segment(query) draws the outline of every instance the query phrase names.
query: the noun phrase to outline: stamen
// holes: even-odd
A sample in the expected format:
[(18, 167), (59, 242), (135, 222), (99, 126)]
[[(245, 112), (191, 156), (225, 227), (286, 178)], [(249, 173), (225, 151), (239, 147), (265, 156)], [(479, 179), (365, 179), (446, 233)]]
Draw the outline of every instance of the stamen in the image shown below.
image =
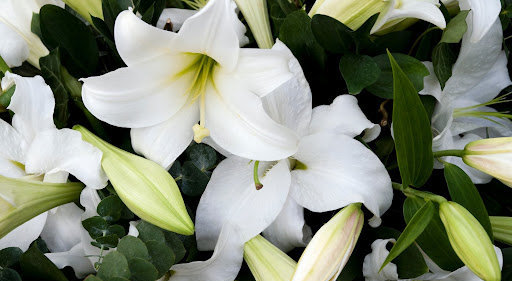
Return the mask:
[(167, 31), (171, 31), (173, 30), (173, 26), (172, 22), (170, 18), (168, 18), (166, 22), (166, 24), (165, 24), (163, 29)]
[(204, 138), (209, 136), (210, 135), (210, 131), (202, 125), (198, 124), (195, 124), (192, 129), (193, 129), (194, 135), (194, 141), (197, 143), (201, 143)]
[(256, 189), (257, 190), (261, 190), (263, 188), (263, 184), (260, 182), (258, 174), (259, 161), (255, 161), (254, 168), (254, 173), (253, 178), (254, 176), (254, 181)]

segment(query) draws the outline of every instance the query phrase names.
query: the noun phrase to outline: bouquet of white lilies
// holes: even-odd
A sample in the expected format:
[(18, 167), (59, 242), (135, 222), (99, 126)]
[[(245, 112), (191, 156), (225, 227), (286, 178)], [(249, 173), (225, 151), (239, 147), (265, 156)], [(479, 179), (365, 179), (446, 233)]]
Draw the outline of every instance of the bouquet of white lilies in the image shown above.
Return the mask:
[(512, 281), (512, 118), (510, 107), (512, 85), (508, 60), (512, 46), (512, 0), (0, 0), (0, 281), (353, 281), (437, 280), (442, 281)]

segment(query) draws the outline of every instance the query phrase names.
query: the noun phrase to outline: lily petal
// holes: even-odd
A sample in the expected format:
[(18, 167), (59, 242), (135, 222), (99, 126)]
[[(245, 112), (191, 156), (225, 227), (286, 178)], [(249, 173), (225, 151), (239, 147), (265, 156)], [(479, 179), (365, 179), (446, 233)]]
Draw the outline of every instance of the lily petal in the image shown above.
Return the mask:
[(162, 12), (156, 26), (159, 28), (163, 29), (167, 23), (168, 19), (172, 25), (172, 31), (179, 31), (184, 22), (189, 18), (194, 15), (199, 11), (195, 10), (175, 8), (165, 8)]
[(363, 268), (363, 274), (366, 281), (376, 281), (395, 280), (399, 280), (397, 270), (397, 266), (391, 262), (383, 268), (383, 270), (379, 272), (379, 270), (389, 253), (386, 247), (389, 242), (397, 242), (393, 239), (385, 239), (387, 240), (378, 239), (373, 242), (371, 246), (372, 252), (364, 257)]
[(51, 252), (66, 252), (70, 250), (81, 241), (80, 233), (81, 227), (82, 229), (81, 218), (83, 212), (75, 203), (70, 203), (58, 207), (48, 212), (48, 216), (43, 230), (41, 236), (46, 243)]
[(82, 140), (82, 136), (79, 132), (69, 129), (63, 129), (61, 130), (51, 130), (43, 132), (37, 135), (30, 147), (27, 153), (28, 157), (25, 168), (28, 173), (41, 174), (53, 174), (61, 172), (65, 172), (70, 173), (88, 186), (93, 188), (100, 189), (106, 186), (107, 182), (107, 178), (101, 167), (101, 162), (102, 154), (100, 150), (88, 143)]
[(393, 0), (391, 4), (388, 12), (385, 12), (380, 15), (371, 32), (374, 33), (386, 28), (386, 24), (397, 20), (409, 18), (417, 18), (431, 23), (443, 29), (446, 27), (446, 22), (442, 13), (438, 7), (438, 1), (426, 0), (411, 0), (407, 1)]
[(76, 277), (81, 279), (90, 274), (95, 272), (93, 265), (89, 259), (85, 255), (86, 255), (80, 242), (68, 251), (64, 252), (52, 253), (48, 253), (44, 255), (53, 262), (59, 269), (63, 269), (64, 267), (68, 266), (72, 267), (75, 273)]
[(172, 277), (168, 280), (173, 281), (231, 281), (235, 279), (241, 267), (243, 260), (243, 250), (244, 242), (242, 242), (234, 229), (230, 227), (225, 227), (220, 234), (217, 245), (215, 247), (214, 252), (211, 258), (205, 261), (199, 261), (183, 264), (178, 264), (171, 267)]
[(310, 128), (310, 134), (321, 133), (329, 133), (342, 134), (352, 138), (359, 135), (364, 132), (363, 139), (367, 142), (371, 141), (377, 138), (381, 130), (380, 126), (369, 121), (359, 107), (357, 99), (353, 96), (349, 95), (340, 95), (335, 99), (331, 105), (325, 105), (314, 107)]
[(12, 126), (23, 136), (27, 143), (31, 142), (36, 134), (43, 131), (56, 128), (54, 124), (53, 117), (55, 102), (51, 88), (45, 82), (42, 77), (38, 76), (32, 77), (23, 77), (8, 72), (2, 80), (2, 88), (9, 88), (9, 85), (15, 84), (16, 88), (11, 100), (8, 109), (12, 110), (15, 114), (12, 120)]
[(11, 161), (11, 160), (0, 157), (0, 175), (5, 177), (16, 178), (20, 178), (26, 176), (25, 170)]
[(483, 38), (498, 18), (499, 14), (501, 10), (501, 4), (500, 0), (459, 0), (459, 5), (461, 10), (471, 10), (472, 12), (473, 18), (472, 22), (467, 20), (468, 25), (472, 25), (473, 32), (472, 32), (470, 40), (473, 42), (477, 42)]
[(239, 59), (234, 73), (243, 83), (247, 85), (248, 89), (259, 96), (264, 97), (292, 78), (292, 74), (289, 69), (289, 57), (287, 52), (270, 49), (256, 49), (249, 48), (245, 49), (241, 49)]
[(418, 93), (421, 95), (429, 95), (434, 97), (438, 101), (440, 101), (442, 96), (442, 91), (440, 83), (434, 71), (433, 63), (431, 62), (423, 62), (423, 63), (427, 68), (428, 69), (430, 74), (424, 78), (424, 88)]
[(21, 66), (24, 61), (28, 59), (29, 55), (29, 49), (27, 44), (22, 37), (8, 26), (1, 22), (0, 23), (0, 36), (2, 39), (0, 42), (0, 55), (10, 68), (15, 67)]
[(249, 160), (236, 157), (231, 157), (221, 162), (214, 171), (207, 187), (201, 198), (196, 215), (196, 237), (199, 250), (212, 250), (216, 244), (223, 227), (227, 224), (232, 228), (236, 229), (236, 235), (241, 238), (243, 244), (260, 233), (272, 223), (281, 211), (287, 198), (291, 182), (288, 164), (284, 161), (280, 161), (274, 166), (270, 163), (260, 163), (259, 170), (260, 179), (263, 185), (262, 190), (256, 190), (253, 178), (254, 163)]
[[(468, 29), (462, 40), (462, 46), (457, 60), (452, 69), (452, 77), (446, 83), (443, 93), (443, 99), (454, 100), (458, 97), (465, 94), (482, 81), (493, 67), (502, 53), (502, 47), (503, 33), (500, 21), (496, 20), (489, 30), (481, 40), (477, 42), (471, 42), (472, 35), (474, 32), (473, 25), (469, 24)], [(469, 23), (474, 18), (471, 13), (468, 15)]]
[(222, 71), (218, 71), (215, 75), (215, 87), (209, 86), (206, 90), (206, 127), (210, 129), (212, 139), (220, 146), (229, 152), (244, 158), (265, 161), (270, 161), (284, 159), (295, 153), (297, 146), (298, 137), (293, 131), (275, 122), (266, 113), (259, 98), (251, 92), (239, 81), (231, 79)]
[(84, 104), (97, 118), (115, 126), (131, 128), (139, 128), (153, 126), (166, 121), (179, 111), (187, 101), (187, 95), (192, 79), (193, 73), (178, 74), (188, 65), (192, 65), (195, 56), (189, 55), (176, 55), (174, 56), (160, 56), (140, 64), (135, 67), (128, 67), (119, 69), (101, 76), (83, 79), (84, 83), (82, 93)]
[[(442, 158), (447, 162), (454, 164), (461, 168), (471, 179), (473, 183), (478, 184), (482, 184), (489, 183), (493, 177), (487, 174), (476, 169), (471, 167), (463, 162), (461, 158), (457, 157), (446, 157)], [(462, 138), (458, 136), (454, 137), (453, 146), (449, 149), (463, 149), (470, 142), (482, 139), (482, 137), (472, 134), (466, 134)]]
[[(20, 163), (24, 163), (26, 155), (27, 144), (22, 136), (9, 124), (3, 120), (0, 120), (0, 145), (2, 148), (0, 151), (0, 158), (6, 160), (10, 160), (15, 161)], [(0, 173), (4, 172), (4, 169), (0, 169)]]
[(187, 147), (193, 139), (193, 133), (192, 126), (198, 122), (199, 110), (198, 103), (187, 104), (168, 120), (160, 124), (151, 127), (134, 129), (131, 130), (131, 137), (132, 145), (135, 151), (154, 161), (168, 170), (172, 164), (176, 159)]
[[(384, 166), (375, 154), (361, 143), (345, 135), (325, 133), (319, 133), (302, 138), (299, 149), (294, 158), (301, 162), (305, 168), (292, 170), (292, 183), (290, 194), (299, 204), (314, 212), (324, 212), (338, 209), (353, 203), (361, 202), (375, 215), (379, 217), (390, 207), (393, 196), (390, 178)], [(354, 162), (354, 158), (360, 161)]]
[(221, 65), (230, 71), (236, 66), (239, 52), (240, 42), (238, 38), (238, 27), (236, 23), (238, 19), (230, 0), (211, 0), (196, 14), (186, 20), (183, 24), (173, 45), (177, 51), (197, 53), (206, 55), (212, 58)]
[(289, 49), (278, 39), (272, 49), (286, 52), (288, 59), (288, 66), (293, 75), (291, 79), (276, 89), (270, 94), (262, 98), (263, 105), (266, 111), (273, 120), (286, 127), (291, 129), (300, 136), (308, 135), (309, 126), (311, 121), (312, 111), (312, 93), (299, 62), (293, 55)]
[(289, 196), (281, 212), (272, 224), (263, 231), (263, 234), (267, 240), (286, 253), (296, 247), (305, 247), (312, 238), (312, 229), (305, 223), (304, 216), (304, 211), (303, 207), (296, 203), (296, 201), (290, 196)]
[(48, 212), (45, 212), (35, 217), (21, 225), (16, 228), (0, 239), (0, 250), (9, 247), (16, 247), (20, 248), (23, 252), (27, 251), (31, 243), (39, 237), (42, 231), (46, 221)]
[(140, 19), (131, 11), (127, 10), (120, 13), (117, 18), (115, 24), (114, 31), (116, 47), (123, 61), (129, 66), (133, 66), (139, 63), (150, 60), (163, 55), (173, 52), (172, 45), (173, 40), (178, 36), (175, 33), (156, 28)]

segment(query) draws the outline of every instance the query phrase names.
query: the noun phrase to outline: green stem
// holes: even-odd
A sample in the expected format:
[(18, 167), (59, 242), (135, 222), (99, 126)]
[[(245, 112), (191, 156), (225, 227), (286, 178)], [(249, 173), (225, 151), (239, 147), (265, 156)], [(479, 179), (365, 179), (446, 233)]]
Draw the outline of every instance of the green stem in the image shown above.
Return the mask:
[(258, 174), (259, 163), (260, 163), (259, 161), (255, 161), (254, 168), (254, 176), (253, 174), (256, 189), (259, 190), (263, 188), (263, 184), (260, 182)]
[(436, 158), (442, 157), (449, 156), (463, 157), (465, 154), (464, 150), (442, 150), (444, 151), (439, 151), (433, 152), (433, 156)]
[(448, 201), (444, 197), (434, 194), (418, 190), (408, 187), (403, 190), (404, 194), (409, 197), (419, 197), (429, 201), (440, 203)]
[[(11, 72), (12, 74), (12, 71), (7, 64), (4, 59), (0, 56), (0, 70), (5, 76), (6, 72)], [(2, 76), (3, 78), (3, 75)]]

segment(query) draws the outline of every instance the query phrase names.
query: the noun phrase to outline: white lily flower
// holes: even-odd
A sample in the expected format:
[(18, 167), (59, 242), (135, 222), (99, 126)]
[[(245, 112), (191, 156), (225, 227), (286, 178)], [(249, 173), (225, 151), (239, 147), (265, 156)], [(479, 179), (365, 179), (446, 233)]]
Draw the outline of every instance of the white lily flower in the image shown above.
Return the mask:
[[(58, 5), (56, 6), (64, 7), (64, 3), (60, 0), (26, 0), (22, 1), (16, 0), (4, 0), (0, 2), (0, 21), (19, 34), (25, 41), (28, 47), (30, 54), (27, 61), (39, 69), (39, 58), (46, 56), (49, 52), (37, 35), (32, 32), (31, 27), (33, 13), (38, 13), (41, 7), (47, 4)], [(0, 32), (1, 41), (5, 40), (5, 38), (12, 38), (9, 34), (10, 31), (6, 31), (1, 27)], [(14, 56), (18, 57), (20, 50), (16, 49), (10, 49), (8, 56)], [(0, 53), (3, 57), (5, 53)]]
[[(265, 235), (280, 248), (288, 250), (296, 246), (305, 246), (310, 239), (311, 232), (304, 223), (303, 206), (315, 212), (324, 212), (338, 209), (352, 203), (362, 202), (378, 217), (390, 207), (393, 193), (390, 179), (385, 168), (378, 158), (362, 144), (352, 138), (366, 131), (364, 138), (369, 141), (375, 138), (380, 131), (380, 127), (370, 122), (360, 110), (354, 97), (346, 95), (338, 97), (331, 106), (322, 106), (311, 110), (311, 92), (297, 60), (289, 52), (290, 66), (296, 77), (270, 95), (266, 96), (263, 100), (266, 110), (275, 120), (293, 130), (302, 137), (298, 152), (288, 159), (284, 159), (278, 162), (260, 162), (258, 169), (260, 178), (263, 174), (262, 190), (256, 190), (254, 178), (255, 162), (234, 156), (229, 157), (218, 165), (200, 201), (196, 214), (196, 236), (199, 250), (215, 250), (212, 259), (206, 262), (178, 265), (173, 268), (179, 276), (186, 276), (190, 278), (177, 280), (234, 280), (240, 267), (243, 250), (243, 244), (264, 230)], [(230, 275), (221, 275), (216, 270), (221, 264), (230, 268)], [(273, 49), (285, 48), (281, 42), (277, 42)], [(235, 248), (228, 256), (222, 249)], [(284, 225), (276, 225), (275, 220), (289, 222)], [(189, 274), (202, 271), (201, 276)], [(285, 178), (289, 184), (284, 186)]]
[[(449, 272), (442, 269), (437, 265), (423, 252), (422, 253), (425, 260), (429, 268), (429, 272), (413, 279), (399, 279), (398, 275), (397, 266), (391, 262), (388, 264), (379, 272), (381, 267), (389, 253), (386, 247), (390, 242), (395, 243), (395, 239), (378, 239), (371, 244), (372, 252), (365, 257), (363, 265), (363, 273), (366, 281), (410, 281), (410, 280), (425, 281), (483, 281), (479, 277), (474, 274), (468, 267), (464, 266), (452, 272)], [(503, 256), (500, 248), (494, 247), (501, 267), (503, 265)]]
[[(3, 149), (0, 153), (0, 175), (12, 178), (25, 178), (47, 182), (60, 183), (65, 183), (70, 173), (91, 188), (104, 188), (107, 180), (101, 169), (100, 162), (102, 155), (99, 150), (82, 140), (80, 133), (67, 129), (57, 130), (53, 122), (53, 116), (55, 101), (51, 90), (41, 77), (25, 78), (7, 72), (2, 81), (2, 88), (7, 88), (15, 83), (16, 88), (8, 108), (15, 113), (12, 122), (12, 126), (0, 119), (0, 141)], [(79, 227), (79, 221), (73, 220), (81, 211), (74, 203), (70, 203), (44, 213), (24, 223), (0, 239), (0, 249), (7, 247), (18, 247), (26, 252), (31, 242), (41, 235), (45, 239), (50, 250), (55, 252), (66, 251), (72, 248), (78, 240), (68, 236), (70, 230), (76, 231)]]
[[(495, 137), (508, 136), (512, 135), (512, 122), (508, 120), (506, 115), (499, 112), (488, 106), (502, 102), (502, 98), (496, 98), (503, 89), (512, 84), (508, 73), (506, 56), (502, 49), (503, 34), (500, 21), (496, 20), (484, 37), (476, 43), (472, 42), (474, 31), (471, 24), (468, 25), (468, 30), (463, 39), (460, 53), (452, 71), (452, 76), (446, 83), (445, 87), (442, 91), (440, 84), (433, 70), (433, 65), (429, 62), (424, 63), (432, 74), (424, 79), (425, 87), (419, 94), (434, 96), (438, 101), (432, 117), (432, 129), (434, 134), (433, 145), (433, 151), (437, 151), (453, 149), (463, 149), (467, 143), (490, 136)], [(472, 179), (474, 183), (487, 183), (493, 178), (468, 166), (459, 157), (444, 157), (442, 160), (455, 164), (463, 169)], [(442, 164), (436, 163), (435, 168), (443, 168)], [(468, 16), (471, 23), (473, 17), (471, 13)]]
[(481, 40), (498, 18), (501, 11), (501, 4), (500, 0), (442, 0), (443, 4), (450, 6), (456, 5), (457, 1), (461, 11), (462, 10), (471, 10), (472, 12), (473, 18), (472, 22), (466, 20), (472, 27), (474, 31), (470, 39), (473, 43)]
[(29, 49), (27, 44), (23, 38), (17, 33), (5, 24), (0, 21), (0, 34), (1, 38), (0, 43), (0, 55), (10, 68), (15, 67), (21, 66), (23, 62), (27, 60), (29, 56)]
[(308, 15), (312, 16), (315, 14), (322, 14), (330, 16), (337, 19), (348, 26), (352, 29), (357, 29), (373, 15), (380, 13), (378, 18), (371, 31), (372, 34), (385, 30), (409, 18), (425, 20), (441, 28), (446, 28), (446, 23), (444, 17), (439, 8), (439, 0), (371, 0), (367, 1), (353, 0), (317, 0)]
[(196, 14), (185, 21), (178, 33), (168, 32), (148, 25), (129, 11), (122, 12), (117, 18), (115, 28), (115, 41), (121, 57), (128, 66), (102, 76), (84, 79), (83, 97), (86, 107), (99, 119), (116, 126), (131, 128), (132, 144), (136, 151), (165, 167), (169, 167), (193, 139), (199, 143), (208, 135), (221, 147), (236, 155), (262, 160), (275, 160), (287, 157), (297, 150), (297, 138), (294, 132), (278, 124), (266, 114), (260, 99), (291, 78), (286, 53), (274, 50), (250, 49), (240, 49), (239, 23), (230, 0), (212, 0)]

